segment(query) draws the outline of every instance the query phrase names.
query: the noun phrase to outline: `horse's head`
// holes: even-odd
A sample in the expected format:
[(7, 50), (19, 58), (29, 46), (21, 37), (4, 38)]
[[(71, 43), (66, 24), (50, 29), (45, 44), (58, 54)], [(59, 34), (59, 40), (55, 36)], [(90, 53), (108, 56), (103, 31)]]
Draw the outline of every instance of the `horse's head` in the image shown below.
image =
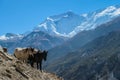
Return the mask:
[(43, 57), (46, 62), (47, 59), (47, 53), (49, 52), (44, 50), (43, 53)]

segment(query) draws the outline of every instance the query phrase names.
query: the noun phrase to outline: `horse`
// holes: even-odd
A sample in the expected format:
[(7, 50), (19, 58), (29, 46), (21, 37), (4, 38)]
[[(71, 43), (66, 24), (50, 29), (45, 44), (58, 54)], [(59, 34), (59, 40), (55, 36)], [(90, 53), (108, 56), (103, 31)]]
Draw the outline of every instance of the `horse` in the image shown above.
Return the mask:
[(42, 53), (40, 50), (35, 54), (31, 55), (30, 54), (28, 59), (29, 61), (31, 66), (34, 67), (34, 63), (38, 64), (37, 65), (37, 69), (40, 69), (42, 72), (42, 60), (46, 61), (47, 59), (47, 53), (49, 52), (44, 50)]
[(24, 61), (22, 62), (27, 62), (28, 61), (28, 57), (31, 55), (35, 54), (39, 51), (37, 51), (33, 48), (29, 47), (31, 48), (16, 48), (14, 52), (14, 56), (18, 59)]

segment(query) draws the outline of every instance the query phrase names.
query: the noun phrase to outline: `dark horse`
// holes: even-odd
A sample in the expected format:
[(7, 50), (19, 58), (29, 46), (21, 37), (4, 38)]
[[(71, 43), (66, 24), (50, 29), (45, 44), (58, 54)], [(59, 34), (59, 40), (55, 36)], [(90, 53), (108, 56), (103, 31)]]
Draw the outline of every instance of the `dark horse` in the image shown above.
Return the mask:
[(44, 59), (45, 62), (47, 58), (47, 53), (49, 52), (44, 50), (42, 53), (40, 50), (35, 54), (31, 55), (30, 55), (28, 59), (30, 63), (30, 64), (33, 68), (34, 66), (35, 61), (37, 65), (37, 69), (43, 70), (42, 69), (42, 60)]

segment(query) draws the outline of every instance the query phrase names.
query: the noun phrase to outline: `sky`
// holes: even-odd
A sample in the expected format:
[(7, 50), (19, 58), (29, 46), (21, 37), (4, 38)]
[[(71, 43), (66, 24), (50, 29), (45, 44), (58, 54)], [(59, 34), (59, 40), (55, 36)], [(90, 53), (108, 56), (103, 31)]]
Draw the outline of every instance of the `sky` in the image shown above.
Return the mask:
[(120, 0), (0, 0), (0, 35), (3, 35), (7, 33), (12, 33), (21, 34), (27, 32), (25, 31), (30, 31), (39, 24), (43, 21), (48, 17), (50, 16), (59, 14), (64, 13), (70, 10), (77, 14), (82, 14), (92, 12), (99, 9), (103, 9), (104, 8), (112, 5), (116, 5), (120, 4)]

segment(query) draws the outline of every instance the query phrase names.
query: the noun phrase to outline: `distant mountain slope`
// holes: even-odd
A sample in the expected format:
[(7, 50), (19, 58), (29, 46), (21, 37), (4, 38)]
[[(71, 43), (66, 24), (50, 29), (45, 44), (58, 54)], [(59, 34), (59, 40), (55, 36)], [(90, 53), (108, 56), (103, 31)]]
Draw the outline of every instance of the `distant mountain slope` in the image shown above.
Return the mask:
[(11, 48), (24, 37), (24, 35), (11, 33), (6, 33), (5, 35), (1, 36), (0, 37), (0, 45), (5, 47), (8, 48), (9, 53), (10, 52), (14, 51), (13, 50), (12, 48), (12, 51), (11, 51), (10, 47)]
[(16, 37), (12, 38), (13, 39), (10, 38), (6, 40), (0, 40), (0, 45), (8, 48), (8, 50), (10, 53), (14, 53), (13, 52), (16, 47), (32, 47), (44, 50), (46, 49), (47, 50), (56, 46), (64, 42), (65, 39), (61, 37), (53, 36), (50, 35), (44, 32), (38, 31), (34, 32), (36, 31), (32, 32), (31, 32), (25, 36), (19, 39), (16, 39)]
[(94, 39), (107, 34), (110, 32), (117, 30), (120, 30), (120, 17), (117, 18), (111, 21), (106, 23), (99, 26), (95, 29), (93, 30), (83, 31), (79, 33), (69, 40), (65, 42), (61, 45), (53, 48), (49, 50), (49, 58), (50, 60), (48, 61), (51, 61), (61, 57), (65, 56), (67, 53), (72, 52), (79, 49), (81, 47), (87, 43), (93, 40), (94, 40)]
[(51, 63), (51, 65), (47, 66), (47, 69), (53, 72), (53, 71), (57, 73), (59, 75), (65, 78), (65, 80), (120, 80), (119, 74), (120, 72), (120, 67), (119, 69), (120, 63), (120, 30), (112, 32), (107, 35), (100, 37), (90, 42), (78, 50), (70, 53), (64, 57), (54, 61), (54, 62)]
[(96, 28), (98, 26), (102, 24), (112, 20), (117, 17), (120, 16), (120, 6), (110, 6), (104, 9), (97, 10), (93, 12), (84, 14), (76, 14), (71, 11), (69, 11), (65, 13), (61, 14), (48, 17), (47, 18), (47, 19), (34, 28), (35, 32), (37, 30), (46, 32), (51, 35), (54, 35), (68, 37), (72, 37), (78, 33), (85, 30), (92, 30)]
[(6, 35), (0, 36), (0, 41), (15, 41), (23, 38), (24, 36), (20, 34), (8, 33), (4, 34)]
[(64, 41), (64, 38), (60, 37), (51, 36), (48, 34), (44, 32), (38, 31), (34, 32), (36, 31), (32, 32), (26, 36), (21, 40), (19, 41), (21, 42), (17, 43), (17, 47), (18, 46), (26, 47), (24, 46), (29, 47), (33, 47), (41, 49), (49, 49), (56, 46), (57, 45), (58, 45)]

